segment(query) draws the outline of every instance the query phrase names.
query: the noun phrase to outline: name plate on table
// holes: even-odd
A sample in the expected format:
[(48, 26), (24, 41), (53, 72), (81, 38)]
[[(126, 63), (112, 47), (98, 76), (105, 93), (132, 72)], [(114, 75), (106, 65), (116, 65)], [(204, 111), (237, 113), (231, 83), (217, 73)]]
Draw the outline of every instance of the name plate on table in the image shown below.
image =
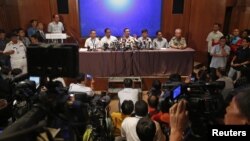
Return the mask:
[(47, 39), (66, 39), (67, 38), (67, 34), (65, 33), (49, 33), (51, 34), (46, 34), (45, 37)]

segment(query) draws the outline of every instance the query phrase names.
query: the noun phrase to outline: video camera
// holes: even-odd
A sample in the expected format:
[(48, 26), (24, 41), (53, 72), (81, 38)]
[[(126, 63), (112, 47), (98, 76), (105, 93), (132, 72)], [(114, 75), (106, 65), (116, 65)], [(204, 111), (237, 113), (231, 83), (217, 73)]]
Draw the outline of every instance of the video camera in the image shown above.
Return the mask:
[(163, 84), (162, 87), (165, 93), (165, 100), (167, 100), (170, 105), (172, 105), (177, 102), (183, 99), (187, 100), (187, 109), (189, 113), (189, 118), (191, 123), (191, 127), (192, 133), (197, 135), (200, 137), (205, 137), (207, 133), (207, 126), (211, 124), (216, 124), (216, 118), (220, 117), (223, 113), (224, 107), (223, 102), (224, 104), (223, 95), (222, 97), (221, 92), (225, 86), (225, 82), (221, 81), (216, 81), (214, 82), (205, 83), (201, 82), (196, 82), (187, 84), (179, 82), (167, 83)]
[(179, 83), (173, 82), (175, 83), (164, 83), (162, 87), (165, 92), (165, 94), (171, 104), (173, 104), (177, 102), (182, 99), (183, 99), (187, 100), (188, 104), (188, 109), (192, 114), (203, 115), (210, 115), (216, 113), (221, 107), (220, 108), (221, 102), (221, 92), (225, 86), (225, 82), (221, 81), (214, 81), (216, 82), (204, 83), (188, 83), (190, 84)]

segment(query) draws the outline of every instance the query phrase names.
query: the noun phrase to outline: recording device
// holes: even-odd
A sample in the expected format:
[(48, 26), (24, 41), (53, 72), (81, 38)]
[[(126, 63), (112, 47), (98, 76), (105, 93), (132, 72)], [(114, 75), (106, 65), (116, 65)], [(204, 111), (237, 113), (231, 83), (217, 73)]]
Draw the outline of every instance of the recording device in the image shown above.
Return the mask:
[(27, 47), (27, 54), (28, 72), (30, 76), (50, 77), (54, 78), (59, 77), (76, 77), (77, 74), (79, 74), (79, 57), (78, 46), (75, 44), (63, 44), (59, 46), (50, 45), (46, 48), (38, 45), (34, 45)]
[(107, 43), (105, 43), (103, 44), (104, 50), (107, 50), (109, 48), (109, 44)]
[(40, 84), (40, 80), (41, 82), (40, 77), (36, 76), (30, 76), (29, 79), (30, 81), (34, 81), (36, 85), (36, 88), (38, 88)]
[(196, 79), (195, 76), (191, 76), (190, 81), (191, 79), (191, 83), (195, 82)]
[(179, 97), (182, 93), (182, 86), (180, 85), (176, 86), (171, 92), (172, 100), (174, 101), (178, 100)]
[(202, 83), (191, 83), (187, 84), (181, 83), (166, 83), (162, 86), (165, 92), (166, 91), (170, 91), (170, 102), (174, 103), (179, 100), (184, 99), (188, 101), (189, 105), (189, 106), (193, 106), (195, 107), (190, 107), (190, 112), (193, 112), (197, 114), (210, 114), (215, 112), (218, 111), (219, 107), (217, 107), (219, 103), (219, 99), (221, 96), (221, 92), (225, 86), (225, 82), (221, 81), (214, 81), (216, 82)]
[[(162, 87), (165, 92), (166, 98), (165, 96), (165, 101), (166, 101), (171, 105), (172, 105), (181, 100), (184, 99), (187, 101), (187, 109), (189, 113), (189, 118), (191, 122), (191, 126), (192, 134), (194, 134), (198, 137), (204, 137), (209, 134), (207, 134), (208, 129), (207, 128), (208, 124), (211, 125), (216, 123), (216, 118), (222, 114), (223, 114), (224, 107), (223, 102), (224, 102), (223, 97), (221, 93), (225, 85), (225, 82), (221, 81), (214, 81), (216, 82), (202, 83), (197, 82), (195, 83), (190, 83), (188, 84), (179, 82), (171, 83), (166, 83), (162, 85)], [(168, 97), (166, 94), (168, 94), (169, 93)]]
[(15, 119), (17, 119), (21, 117), (27, 112), (30, 110), (33, 104), (32, 96), (33, 97), (35, 95), (36, 91), (36, 83), (33, 81), (28, 80), (24, 80), (20, 82), (16, 82), (18, 83), (14, 84), (14, 91), (12, 99), (13, 97), (13, 102), (12, 107), (13, 105), (12, 111), (14, 120)]
[(86, 74), (86, 78), (89, 80), (92, 80), (93, 78), (93, 76), (89, 74)]
[(92, 51), (92, 49), (90, 49), (90, 46), (87, 46), (87, 51)]

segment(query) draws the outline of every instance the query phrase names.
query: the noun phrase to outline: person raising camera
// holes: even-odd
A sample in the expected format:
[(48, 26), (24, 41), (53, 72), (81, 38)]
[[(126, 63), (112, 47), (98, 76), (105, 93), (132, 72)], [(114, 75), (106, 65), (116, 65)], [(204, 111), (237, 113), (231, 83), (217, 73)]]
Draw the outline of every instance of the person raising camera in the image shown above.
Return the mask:
[[(250, 88), (247, 88), (236, 91), (230, 103), (227, 107), (226, 109), (226, 113), (224, 117), (224, 124), (227, 125), (250, 125)], [(187, 105), (187, 101), (183, 100), (182, 100), (170, 107), (170, 125), (171, 129), (170, 136), (170, 141), (180, 141), (184, 140), (183, 135), (184, 132), (188, 124), (188, 117), (189, 119), (187, 108), (186, 110)]]

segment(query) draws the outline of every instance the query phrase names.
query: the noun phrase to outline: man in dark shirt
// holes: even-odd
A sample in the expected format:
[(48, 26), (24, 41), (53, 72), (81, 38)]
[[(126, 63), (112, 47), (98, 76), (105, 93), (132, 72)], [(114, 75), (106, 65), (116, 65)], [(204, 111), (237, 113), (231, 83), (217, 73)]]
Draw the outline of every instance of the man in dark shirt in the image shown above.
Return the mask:
[(248, 70), (250, 65), (250, 49), (249, 47), (250, 43), (250, 39), (248, 38), (246, 38), (242, 40), (242, 46), (238, 48), (231, 62), (231, 66), (230, 70), (228, 74), (229, 77), (233, 78), (235, 73), (237, 73), (237, 74), (236, 81), (239, 77), (240, 79), (241, 71)]

